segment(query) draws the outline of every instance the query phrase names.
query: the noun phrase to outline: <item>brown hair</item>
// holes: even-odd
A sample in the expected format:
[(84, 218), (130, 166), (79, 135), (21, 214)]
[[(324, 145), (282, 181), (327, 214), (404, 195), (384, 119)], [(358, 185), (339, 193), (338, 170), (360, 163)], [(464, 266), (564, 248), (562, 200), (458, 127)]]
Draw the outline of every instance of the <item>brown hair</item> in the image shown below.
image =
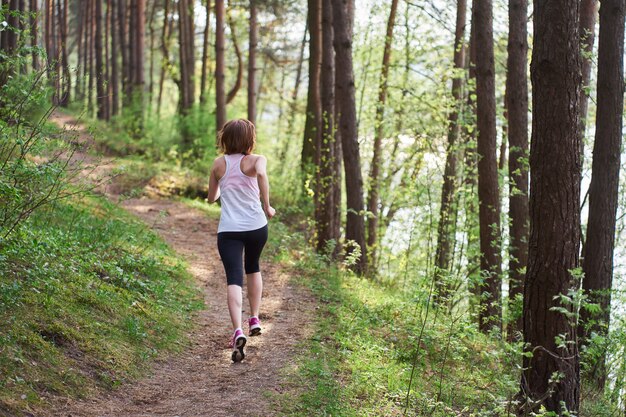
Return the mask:
[(228, 121), (218, 133), (218, 146), (224, 154), (234, 154), (241, 153), (246, 155), (251, 153), (254, 148), (256, 141), (256, 136), (255, 127), (253, 123), (246, 119), (237, 119)]

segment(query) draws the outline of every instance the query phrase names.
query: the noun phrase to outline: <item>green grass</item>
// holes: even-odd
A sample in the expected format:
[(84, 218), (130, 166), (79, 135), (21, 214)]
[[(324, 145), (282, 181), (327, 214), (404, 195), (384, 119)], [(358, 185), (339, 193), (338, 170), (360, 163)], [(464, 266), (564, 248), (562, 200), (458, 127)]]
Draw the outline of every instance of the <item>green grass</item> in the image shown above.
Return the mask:
[(0, 408), (15, 414), (44, 407), (47, 395), (83, 396), (93, 392), (96, 387), (112, 388), (139, 375), (151, 359), (163, 353), (181, 349), (185, 344), (184, 332), (188, 327), (190, 314), (201, 305), (201, 299), (182, 261), (148, 228), (118, 207), (98, 197), (82, 196), (35, 213), (10, 239), (0, 242)]
[[(300, 284), (308, 286), (318, 299), (314, 337), (302, 342), (298, 363), (287, 372), (287, 394), (273, 397), (281, 416), (384, 416), (405, 415), (409, 416), (492, 415), (506, 414), (507, 401), (517, 392), (518, 382), (516, 362), (520, 355), (509, 345), (495, 341), (477, 332), (473, 324), (430, 309), (423, 332), (422, 327), (426, 314), (427, 292), (409, 294), (373, 281), (357, 277), (339, 268), (328, 266), (324, 259), (311, 254), (299, 235), (283, 230), (275, 239), (283, 239), (276, 246), (282, 249), (274, 257), (293, 270), (292, 274)], [(412, 371), (413, 379), (407, 405), (407, 393)]]

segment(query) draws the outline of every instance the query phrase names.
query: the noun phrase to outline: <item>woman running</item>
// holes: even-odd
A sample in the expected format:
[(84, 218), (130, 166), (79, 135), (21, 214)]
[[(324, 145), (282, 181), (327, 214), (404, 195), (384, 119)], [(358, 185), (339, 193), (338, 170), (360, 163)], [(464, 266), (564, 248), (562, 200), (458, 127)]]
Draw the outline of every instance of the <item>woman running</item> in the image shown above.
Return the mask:
[(218, 135), (218, 146), (224, 155), (215, 159), (211, 170), (208, 197), (209, 202), (214, 202), (219, 198), (221, 205), (221, 213), (218, 231), (218, 250), (225, 269), (227, 281), (227, 303), (234, 331), (231, 341), (232, 352), (232, 360), (237, 363), (245, 358), (244, 347), (247, 341), (242, 328), (242, 291), (244, 271), (247, 279), (247, 293), (250, 306), (249, 335), (254, 336), (261, 334), (261, 325), (258, 317), (262, 294), (263, 283), (259, 265), (259, 259), (268, 236), (267, 219), (272, 218), (276, 212), (269, 204), (269, 183), (266, 168), (266, 157), (252, 154), (256, 141), (255, 125), (244, 118), (227, 122)]

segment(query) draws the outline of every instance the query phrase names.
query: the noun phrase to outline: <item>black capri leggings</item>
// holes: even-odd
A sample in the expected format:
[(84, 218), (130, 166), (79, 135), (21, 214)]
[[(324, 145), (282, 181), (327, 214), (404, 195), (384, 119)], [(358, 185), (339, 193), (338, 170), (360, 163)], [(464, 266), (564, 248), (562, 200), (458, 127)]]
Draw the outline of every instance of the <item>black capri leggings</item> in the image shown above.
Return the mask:
[[(245, 263), (245, 274), (260, 272), (259, 259), (268, 237), (268, 226), (266, 225), (259, 229), (251, 231), (235, 232), (222, 232), (218, 233), (218, 248), (220, 256), (224, 266), (228, 285), (236, 285), (243, 286), (244, 268)], [(245, 255), (242, 263), (242, 256), (245, 250)]]

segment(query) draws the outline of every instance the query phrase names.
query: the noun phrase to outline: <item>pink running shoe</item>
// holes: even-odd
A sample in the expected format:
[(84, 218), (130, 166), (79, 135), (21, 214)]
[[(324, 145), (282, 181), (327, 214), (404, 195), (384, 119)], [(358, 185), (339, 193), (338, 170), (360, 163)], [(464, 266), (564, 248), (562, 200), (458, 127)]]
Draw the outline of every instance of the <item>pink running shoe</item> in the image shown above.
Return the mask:
[(251, 317), (249, 320), (249, 336), (256, 336), (261, 334), (262, 329), (260, 324), (260, 320), (256, 317)]
[(234, 333), (230, 343), (230, 347), (234, 349), (232, 353), (232, 362), (239, 362), (243, 360), (245, 356), (244, 347), (247, 341), (246, 337), (241, 329), (237, 329)]

